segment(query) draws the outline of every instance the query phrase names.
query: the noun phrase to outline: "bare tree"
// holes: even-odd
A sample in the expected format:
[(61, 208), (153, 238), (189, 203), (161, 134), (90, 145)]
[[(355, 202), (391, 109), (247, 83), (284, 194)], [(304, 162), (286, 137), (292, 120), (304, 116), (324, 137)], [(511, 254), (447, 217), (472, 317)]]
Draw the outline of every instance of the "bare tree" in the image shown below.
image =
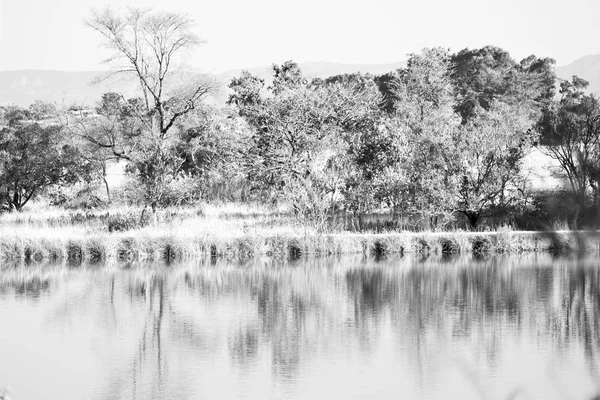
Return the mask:
[[(105, 77), (121, 74), (133, 75), (139, 82), (148, 115), (137, 115), (146, 125), (148, 130), (165, 136), (179, 118), (195, 108), (205, 97), (216, 89), (215, 81), (206, 76), (175, 69), (183, 54), (204, 42), (192, 31), (193, 21), (183, 14), (173, 13), (157, 13), (148, 9), (128, 8), (125, 15), (118, 15), (109, 7), (100, 12), (96, 11), (86, 24), (105, 37), (105, 45), (115, 53), (105, 61), (116, 68)], [(184, 81), (183, 85), (175, 83)]]
[[(105, 44), (113, 53), (105, 62), (114, 66), (113, 70), (98, 80), (106, 79), (116, 75), (129, 75), (138, 81), (142, 99), (137, 101), (121, 96), (120, 101), (114, 99), (119, 113), (137, 121), (135, 135), (124, 132), (115, 136), (111, 127), (108, 137), (104, 135), (86, 136), (95, 146), (111, 151), (115, 156), (129, 161), (133, 171), (145, 188), (146, 202), (154, 210), (164, 195), (167, 185), (179, 174), (182, 163), (175, 153), (178, 129), (174, 129), (184, 116), (196, 108), (206, 97), (217, 90), (216, 81), (208, 76), (183, 69), (180, 64), (190, 50), (204, 42), (193, 32), (194, 22), (184, 14), (164, 12), (155, 12), (149, 9), (127, 8), (122, 14), (107, 8), (101, 11), (94, 11), (86, 24), (103, 36)], [(117, 144), (118, 139), (124, 143)]]

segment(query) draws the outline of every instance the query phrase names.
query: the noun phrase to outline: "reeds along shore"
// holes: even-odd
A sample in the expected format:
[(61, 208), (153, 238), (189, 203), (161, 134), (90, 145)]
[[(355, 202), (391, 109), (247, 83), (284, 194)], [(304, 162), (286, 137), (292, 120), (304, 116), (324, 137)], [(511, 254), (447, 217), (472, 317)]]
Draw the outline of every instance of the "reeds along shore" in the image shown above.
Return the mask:
[(286, 209), (256, 205), (228, 203), (217, 205), (204, 205), (186, 208), (160, 210), (148, 220), (149, 214), (137, 207), (122, 207), (93, 211), (73, 211), (39, 205), (29, 212), (0, 214), (0, 263), (33, 263), (66, 262), (73, 264), (91, 263), (166, 262), (217, 260), (241, 261), (266, 258), (277, 260), (291, 260), (312, 257), (358, 255), (377, 258), (392, 255), (414, 254), (423, 256), (453, 254), (481, 256), (500, 253), (511, 254), (528, 252), (581, 253), (600, 252), (600, 231), (586, 231), (552, 230), (536, 232), (518, 231), (505, 227), (489, 232), (452, 231), (444, 232), (417, 232), (405, 231), (381, 233), (368, 232), (356, 233), (339, 229), (324, 232), (308, 224), (301, 223)]
[(192, 260), (244, 260), (263, 257), (290, 260), (316, 256), (331, 256), (361, 254), (365, 256), (382, 257), (387, 255), (420, 254), (425, 256), (435, 254), (472, 254), (478, 256), (497, 254), (514, 254), (528, 252), (587, 253), (600, 251), (600, 231), (568, 231), (534, 232), (521, 231), (418, 233), (407, 232), (380, 234), (363, 234), (343, 233), (331, 234), (305, 233), (301, 235), (291, 233), (259, 234), (245, 234), (238, 236), (187, 235), (185, 231), (179, 234), (148, 230), (142, 232), (104, 233), (73, 236), (61, 235), (59, 229), (55, 234), (41, 234), (25, 236), (17, 232), (11, 234), (7, 231), (0, 232), (0, 260), (4, 262), (17, 262), (34, 263), (67, 261), (74, 264), (91, 263), (145, 261), (149, 262), (160, 261), (166, 262)]

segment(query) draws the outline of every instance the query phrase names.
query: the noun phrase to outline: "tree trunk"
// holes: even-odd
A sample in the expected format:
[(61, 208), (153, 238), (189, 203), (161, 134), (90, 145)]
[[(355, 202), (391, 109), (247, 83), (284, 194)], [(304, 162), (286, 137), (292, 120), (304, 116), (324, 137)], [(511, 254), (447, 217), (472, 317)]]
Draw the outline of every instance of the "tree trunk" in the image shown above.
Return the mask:
[(477, 226), (480, 216), (480, 212), (470, 211), (463, 211), (462, 213), (467, 217), (471, 230), (475, 230)]
[(110, 205), (111, 202), (110, 191), (108, 183), (106, 179), (106, 166), (104, 163), (102, 170), (102, 178), (105, 186), (107, 197), (107, 201)]
[(600, 229), (600, 204), (599, 206), (597, 199), (598, 201), (598, 196), (597, 196), (595, 208), (596, 208), (596, 225), (595, 223), (596, 229)]
[(598, 186), (597, 184), (592, 186), (594, 199), (593, 204), (593, 206), (596, 212), (596, 218), (595, 223), (594, 225), (596, 229), (600, 229), (600, 203), (599, 205), (600, 195)]
[(12, 204), (15, 208), (16, 210), (20, 212), (21, 210), (20, 200), (18, 190), (15, 189), (14, 196), (13, 194)]
[(110, 191), (108, 183), (105, 177), (103, 177), (103, 183), (104, 181), (107, 197), (107, 201), (110, 205), (111, 202)]
[(140, 226), (142, 226), (144, 219), (145, 214), (147, 207), (148, 206), (145, 206), (141, 213), (139, 223)]

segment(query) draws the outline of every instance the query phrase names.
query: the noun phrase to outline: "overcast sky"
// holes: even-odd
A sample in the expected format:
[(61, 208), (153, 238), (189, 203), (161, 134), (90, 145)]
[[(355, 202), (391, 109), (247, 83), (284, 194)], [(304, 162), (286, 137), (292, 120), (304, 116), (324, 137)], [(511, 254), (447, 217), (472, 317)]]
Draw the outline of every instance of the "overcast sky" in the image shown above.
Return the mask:
[(199, 69), (216, 72), (229, 69), (265, 65), (290, 59), (300, 62), (319, 61), (350, 63), (389, 63), (404, 60), (407, 54), (429, 46), (443, 46), (455, 51), (467, 47), (472, 48), (493, 44), (508, 50), (515, 58), (520, 59), (530, 54), (554, 57), (559, 65), (567, 64), (582, 56), (600, 53), (600, 0), (374, 0), (353, 2), (349, 0), (300, 0), (296, 1), (274, 0), (120, 0), (1, 0), (0, 70), (30, 69), (99, 70), (108, 68), (100, 62), (108, 55), (100, 47), (100, 37), (83, 24), (93, 7), (135, 5), (151, 6), (157, 9), (187, 12), (198, 24), (197, 33), (208, 42), (195, 52), (189, 63)]

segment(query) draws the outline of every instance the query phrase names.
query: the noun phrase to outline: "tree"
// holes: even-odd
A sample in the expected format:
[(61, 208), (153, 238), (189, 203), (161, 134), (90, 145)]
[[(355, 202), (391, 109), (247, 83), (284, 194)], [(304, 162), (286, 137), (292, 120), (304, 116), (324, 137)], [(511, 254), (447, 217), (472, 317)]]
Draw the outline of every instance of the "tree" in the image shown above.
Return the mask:
[[(537, 136), (531, 128), (538, 116), (535, 100), (543, 97), (539, 90), (540, 76), (530, 77), (500, 49), (486, 48), (473, 54), (469, 52), (451, 56), (442, 48), (431, 48), (410, 56), (407, 67), (376, 81), (386, 93), (384, 107), (388, 117), (382, 120), (385, 129), (381, 130), (382, 152), (390, 154), (385, 160), (389, 164), (378, 169), (373, 178), (381, 198), (385, 199), (394, 212), (413, 216), (419, 225), (434, 226), (449, 220), (457, 212), (466, 216), (471, 226), (475, 227), (482, 216), (487, 216), (494, 210), (514, 204), (522, 197), (518, 189), (522, 188), (521, 161)], [(523, 63), (523, 70), (537, 70), (532, 66), (539, 60), (532, 58)]]
[(264, 86), (264, 80), (252, 75), (247, 71), (241, 71), (241, 76), (237, 78), (234, 77), (228, 86), (233, 92), (228, 99), (227, 104), (237, 106), (238, 110), (242, 113), (247, 109), (258, 105), (261, 101), (261, 91)]
[(334, 179), (329, 179), (333, 183), (329, 187), (337, 186), (336, 193), (340, 195), (337, 202), (339, 206), (349, 213), (361, 223), (363, 215), (382, 203), (372, 178), (383, 166), (388, 164), (387, 158), (393, 156), (390, 151), (390, 137), (383, 128), (381, 107), (383, 98), (373, 77), (368, 74), (354, 73), (333, 76), (325, 79), (314, 79), (310, 85), (314, 90), (325, 90), (330, 98), (329, 102), (334, 106), (332, 124), (336, 128), (332, 132), (337, 136), (336, 147), (338, 151), (334, 157), (336, 168), (331, 168), (330, 172), (335, 173)]
[(528, 107), (508, 105), (504, 103), (491, 103), (488, 111), (479, 106), (472, 111), (473, 115), (466, 124), (462, 125), (452, 142), (452, 149), (455, 155), (452, 168), (458, 179), (458, 189), (455, 194), (454, 209), (467, 217), (470, 227), (475, 228), (482, 217), (490, 217), (495, 210), (505, 211), (507, 207), (516, 205), (523, 198), (524, 180), (521, 172), (522, 160), (532, 146), (537, 136), (532, 128), (536, 120), (531, 118), (531, 111)]
[(29, 106), (28, 110), (31, 118), (38, 121), (51, 119), (57, 117), (58, 113), (56, 106), (54, 104), (37, 100)]
[(471, 226), (475, 227), (482, 216), (491, 215), (492, 210), (516, 204), (523, 196), (523, 184), (520, 168), (522, 158), (539, 138), (532, 121), (539, 126), (546, 125), (547, 112), (552, 106), (555, 90), (554, 59), (529, 56), (518, 63), (511, 58), (509, 53), (497, 47), (487, 46), (476, 50), (465, 49), (451, 57), (451, 76), (454, 83), (456, 101), (455, 110), (462, 118), (462, 126), (453, 143), (459, 156), (455, 167), (461, 183), (455, 204), (458, 211), (466, 216)]
[(20, 211), (32, 199), (41, 193), (45, 188), (56, 185), (66, 185), (71, 184), (81, 179), (88, 179), (92, 170), (77, 148), (63, 142), (63, 134), (60, 127), (55, 125), (42, 125), (38, 123), (17, 123), (13, 122), (12, 126), (0, 129), (0, 206), (2, 210), (11, 211), (15, 210)]
[[(100, 12), (95, 12), (87, 24), (104, 38), (106, 46), (115, 53), (106, 62), (113, 63), (123, 62), (109, 75), (124, 74), (134, 77), (139, 83), (141, 100), (126, 100), (122, 95), (120, 101), (114, 97), (105, 100), (114, 105), (112, 111), (117, 112), (120, 118), (126, 113), (128, 127), (133, 128), (133, 132), (116, 131), (101, 140), (96, 136), (92, 141), (96, 146), (113, 150), (114, 155), (129, 161), (129, 171), (137, 177), (145, 190), (146, 203), (154, 210), (160, 203), (165, 186), (178, 176), (182, 160), (173, 153), (177, 146), (176, 139), (177, 122), (201, 104), (204, 98), (216, 89), (215, 81), (204, 75), (187, 72), (176, 68), (185, 53), (203, 42), (193, 31), (193, 21), (183, 14), (156, 12), (130, 7), (122, 16), (107, 8)], [(112, 124), (113, 129), (120, 127)]]
[(313, 181), (316, 171), (313, 167), (326, 165), (328, 161), (318, 162), (321, 157), (329, 159), (332, 155), (323, 144), (330, 135), (328, 120), (332, 115), (331, 103), (328, 102), (324, 91), (314, 91), (304, 86), (293, 90), (282, 91), (272, 98), (264, 99), (261, 104), (247, 120), (254, 129), (251, 145), (248, 151), (247, 163), (250, 173), (249, 178), (259, 185), (274, 189), (277, 196), (282, 196), (291, 202), (298, 211), (308, 205), (300, 199), (315, 200), (318, 196), (314, 193)]
[(297, 87), (306, 85), (309, 81), (303, 75), (301, 70), (297, 63), (290, 60), (288, 60), (281, 65), (273, 64), (272, 68), (273, 72), (273, 84), (269, 89), (276, 95), (287, 89), (293, 89)]
[(446, 50), (439, 48), (424, 49), (421, 54), (411, 54), (406, 69), (398, 71), (398, 79), (391, 84), (391, 97), (394, 101), (388, 125), (392, 132), (392, 141), (393, 145), (390, 149), (396, 156), (377, 178), (378, 184), (394, 211), (413, 215), (419, 220), (424, 220), (426, 225), (436, 225), (440, 217), (447, 217), (450, 192), (456, 187), (449, 164), (450, 144), (460, 121), (454, 112), (453, 84), (450, 78), (450, 59)]
[(589, 83), (575, 75), (570, 82), (565, 80), (561, 81), (560, 88), (561, 99), (553, 103), (553, 107), (545, 110), (544, 124), (540, 125), (543, 145), (540, 149), (558, 162), (569, 183), (572, 193), (581, 209), (585, 208), (588, 202), (587, 198), (590, 191), (593, 195), (593, 203), (597, 208), (599, 199), (598, 187), (599, 175), (598, 176), (600, 153), (600, 103), (597, 97), (584, 93)]
[[(274, 65), (275, 84), (267, 90), (271, 92), (260, 97), (262, 82), (246, 73), (229, 86), (234, 90), (229, 103), (234, 103), (252, 130), (249, 147), (246, 154), (248, 177), (259, 188), (271, 190), (276, 197), (290, 202), (299, 214), (321, 219), (333, 210), (340, 197), (344, 182), (343, 177), (348, 144), (345, 134), (356, 127), (363, 111), (359, 104), (367, 104), (374, 97), (361, 88), (335, 83), (318, 82), (309, 84), (295, 63), (288, 62), (281, 67)], [(375, 108), (380, 99), (375, 97)]]
[(88, 162), (95, 166), (100, 175), (105, 187), (108, 203), (111, 199), (110, 189), (106, 177), (109, 162), (125, 159), (129, 161), (131, 153), (135, 154), (135, 147), (136, 137), (140, 136), (142, 132), (141, 124), (133, 110), (137, 113), (143, 113), (142, 99), (131, 99), (127, 100), (119, 93), (112, 92), (103, 94), (100, 101), (92, 114), (86, 114), (77, 106), (72, 106), (62, 112), (60, 116), (61, 123), (70, 134), (71, 138)]
[(400, 78), (399, 73), (400, 75), (401, 70), (397, 70), (380, 76), (376, 76), (374, 80), (378, 87), (383, 99), (381, 106), (386, 113), (391, 114), (395, 111), (394, 105), (400, 100), (397, 95), (396, 90)]
[(465, 49), (451, 56), (451, 77), (454, 83), (456, 102), (455, 110), (461, 114), (464, 124), (470, 118), (475, 116), (478, 107), (488, 110), (494, 102), (502, 102), (512, 104), (535, 103), (536, 107), (541, 108), (554, 98), (554, 85), (556, 77), (554, 71), (554, 60), (548, 58), (540, 59), (534, 56), (529, 56), (519, 63), (512, 59), (509, 53), (500, 48), (492, 46), (486, 46), (480, 49)]
[(239, 197), (235, 197), (237, 188), (243, 190), (247, 187), (243, 166), (243, 155), (249, 146), (249, 131), (241, 118), (230, 114), (229, 110), (210, 106), (202, 106), (187, 115), (182, 122), (179, 131), (179, 137), (176, 152), (184, 161), (181, 167), (182, 174), (186, 177), (194, 180), (193, 187), (201, 189), (195, 193), (187, 188), (187, 195), (208, 200), (217, 199), (240, 200), (244, 193), (239, 193)]

